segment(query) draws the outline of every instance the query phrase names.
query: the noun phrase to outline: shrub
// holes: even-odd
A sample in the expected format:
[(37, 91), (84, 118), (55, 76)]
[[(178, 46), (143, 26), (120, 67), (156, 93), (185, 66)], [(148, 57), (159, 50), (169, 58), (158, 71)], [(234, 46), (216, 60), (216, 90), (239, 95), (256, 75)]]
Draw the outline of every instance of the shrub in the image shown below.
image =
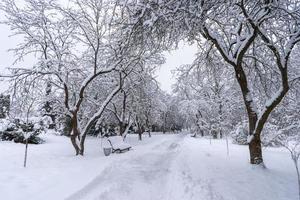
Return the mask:
[(13, 141), (17, 143), (24, 143), (26, 142), (25, 137), (26, 134), (29, 134), (28, 141), (29, 144), (40, 144), (44, 142), (38, 135), (43, 131), (43, 127), (39, 126), (35, 127), (32, 123), (27, 124), (23, 123), (20, 123), (18, 119), (13, 122), (9, 122), (9, 120), (5, 119), (1, 120), (0, 121), (0, 140), (5, 141)]

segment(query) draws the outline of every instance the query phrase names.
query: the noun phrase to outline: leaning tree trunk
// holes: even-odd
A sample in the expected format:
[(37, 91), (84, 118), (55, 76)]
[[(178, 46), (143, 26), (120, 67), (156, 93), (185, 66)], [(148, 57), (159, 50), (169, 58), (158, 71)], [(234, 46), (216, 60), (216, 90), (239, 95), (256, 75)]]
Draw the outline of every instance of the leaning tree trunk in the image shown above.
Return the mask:
[[(254, 109), (253, 108), (253, 103), (254, 103), (249, 89), (246, 76), (244, 71), (242, 67), (240, 66), (236, 68), (235, 67), (236, 73), (236, 77), (240, 86), (242, 92), (243, 98), (247, 113), (248, 117), (249, 133), (249, 142), (248, 140), (249, 145), (250, 163), (253, 164), (263, 164), (263, 159), (261, 145), (261, 140), (260, 138), (262, 129), (258, 132), (256, 128), (258, 120), (258, 115)], [(263, 122), (262, 127), (263, 127), (264, 123)]]

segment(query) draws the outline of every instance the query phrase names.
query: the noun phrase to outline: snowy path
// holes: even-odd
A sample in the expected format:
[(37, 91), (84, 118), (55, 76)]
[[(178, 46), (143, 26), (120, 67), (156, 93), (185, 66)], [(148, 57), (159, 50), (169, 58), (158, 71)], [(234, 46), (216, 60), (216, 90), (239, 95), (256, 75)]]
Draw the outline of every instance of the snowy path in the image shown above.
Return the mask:
[(134, 147), (131, 151), (120, 154), (113, 154), (107, 157), (103, 156), (101, 149), (101, 140), (94, 138), (87, 138), (87, 154), (83, 157), (76, 157), (66, 137), (46, 136), (47, 143), (42, 145), (30, 145), (28, 166), (25, 170), (22, 166), (24, 145), (5, 142), (0, 142), (0, 199), (11, 200), (22, 200), (26, 199), (37, 200), (43, 199), (48, 200), (60, 200), (64, 199), (71, 200), (210, 200), (297, 200), (297, 183), (294, 169), (288, 153), (282, 149), (271, 148), (264, 150), (264, 157), (268, 169), (263, 169), (251, 166), (248, 162), (248, 147), (230, 144), (230, 157), (226, 153), (225, 140), (213, 140), (211, 145), (208, 139), (192, 138), (184, 134), (175, 135), (155, 135), (150, 138), (146, 137), (140, 142), (134, 134), (128, 137), (128, 141)]
[(142, 196), (144, 200), (199, 200), (199, 198), (205, 200), (222, 200), (223, 198), (214, 191), (209, 181), (199, 179), (195, 180), (190, 169), (186, 159), (191, 156), (183, 145), (186, 137), (179, 135), (174, 136), (168, 136), (167, 140), (163, 140), (155, 143), (139, 147), (142, 149), (137, 149), (133, 152), (128, 152), (126, 158), (113, 163), (104, 170), (95, 178), (81, 189), (70, 196), (67, 200), (79, 200), (83, 199), (90, 200), (117, 200), (119, 199), (140, 200)]
[(141, 149), (137, 148), (132, 152), (126, 153), (131, 157), (126, 156), (126, 158), (113, 163), (109, 166), (87, 185), (80, 190), (69, 197), (68, 200), (83, 199), (99, 199), (103, 200), (126, 199), (134, 200), (143, 197), (143, 200), (165, 199), (165, 190), (168, 185), (168, 179), (172, 174), (170, 170), (173, 161), (176, 157), (181, 147), (180, 143), (182, 142), (182, 136), (170, 136), (169, 140), (163, 140), (150, 145), (140, 146)]
[[(292, 171), (286, 174), (283, 170), (285, 166), (278, 166), (276, 162), (267, 170), (249, 165), (247, 147), (234, 145), (231, 148), (231, 156), (226, 156), (226, 148), (224, 141), (216, 140), (211, 145), (208, 140), (192, 138), (188, 136), (176, 135), (174, 136), (167, 136), (162, 140), (157, 142), (139, 146), (135, 151), (128, 153), (125, 158), (111, 164), (94, 179), (80, 190), (69, 197), (68, 200), (78, 199), (93, 200), (141, 200), (187, 200), (249, 200), (253, 199), (266, 200), (293, 200), (292, 196), (296, 197), (296, 187), (291, 187), (295, 181)], [(281, 160), (281, 153), (277, 152)], [(288, 157), (284, 158), (288, 163)]]

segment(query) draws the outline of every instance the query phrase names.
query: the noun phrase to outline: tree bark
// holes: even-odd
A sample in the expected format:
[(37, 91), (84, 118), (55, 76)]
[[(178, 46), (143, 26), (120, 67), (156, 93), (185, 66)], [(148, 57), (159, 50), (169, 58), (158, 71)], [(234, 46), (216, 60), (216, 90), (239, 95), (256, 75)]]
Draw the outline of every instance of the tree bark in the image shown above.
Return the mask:
[(202, 128), (200, 131), (201, 137), (204, 137), (204, 132)]
[(251, 164), (262, 164), (263, 162), (262, 149), (260, 135), (256, 134), (252, 136), (255, 137), (250, 141), (249, 145), (250, 161)]
[(125, 91), (123, 91), (123, 96), (122, 107), (122, 111), (120, 125), (120, 135), (122, 136), (126, 129), (125, 116), (126, 111), (127, 95)]
[(79, 156), (80, 150), (76, 141), (76, 136), (72, 135), (70, 136), (71, 142), (75, 150), (76, 157), (78, 154)]
[(80, 133), (78, 129), (77, 113), (73, 113), (73, 115), (71, 121), (71, 127), (72, 127), (70, 135), (70, 139), (73, 146), (75, 150), (76, 156), (80, 154), (81, 155), (83, 155), (83, 153), (80, 148), (77, 142), (78, 137), (79, 139)]
[(140, 142), (142, 139), (142, 135), (144, 131), (143, 132), (143, 127), (140, 125), (138, 125), (138, 134)]

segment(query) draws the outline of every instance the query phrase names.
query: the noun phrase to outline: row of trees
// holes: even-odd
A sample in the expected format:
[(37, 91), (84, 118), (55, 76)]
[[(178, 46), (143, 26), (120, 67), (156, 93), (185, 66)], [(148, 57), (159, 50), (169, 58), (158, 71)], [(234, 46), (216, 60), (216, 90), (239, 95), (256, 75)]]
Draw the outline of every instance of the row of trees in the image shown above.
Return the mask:
[[(40, 101), (47, 112), (62, 113), (70, 118), (71, 124), (70, 138), (77, 154), (83, 154), (85, 137), (91, 128), (107, 113), (111, 113), (118, 121), (121, 133), (125, 132), (129, 124), (135, 123), (140, 133), (156, 123), (165, 128), (178, 128), (183, 126), (182, 122), (186, 119), (187, 124), (193, 123), (199, 131), (213, 130), (214, 134), (224, 134), (244, 118), (248, 124), (250, 160), (252, 164), (263, 164), (261, 141), (262, 131), (271, 115), (290, 91), (292, 100), (299, 77), (298, 61), (300, 34), (299, 2), (290, 0), (279, 1), (273, 0), (220, 0), (214, 1), (174, 0), (159, 1), (153, 0), (86, 0), (74, 0), (63, 6), (54, 0), (47, 1), (37, 0), (25, 0), (25, 5), (17, 5), (14, 0), (4, 0), (0, 7), (7, 13), (7, 23), (16, 34), (24, 36), (24, 42), (14, 49), (19, 61), (29, 54), (34, 54), (37, 60), (36, 65), (29, 69), (23, 68), (14, 68), (9, 76), (13, 80), (15, 95), (28, 97), (26, 101)], [(152, 69), (163, 62), (161, 52), (174, 49), (182, 39), (197, 44), (200, 52), (191, 66), (184, 66), (178, 70), (178, 82), (175, 88), (178, 98), (171, 98), (161, 93), (152, 79)], [(288, 109), (284, 108), (281, 113), (288, 113)], [(29, 104), (19, 102), (21, 107)], [(182, 109), (178, 109), (178, 104), (182, 104)]]
[(163, 38), (168, 41), (164, 44), (170, 48), (173, 44), (184, 38), (192, 42), (197, 43), (201, 52), (205, 52), (213, 56), (217, 54), (223, 64), (231, 68), (234, 74), (234, 79), (238, 83), (242, 99), (242, 103), (246, 111), (249, 131), (249, 142), (250, 162), (253, 164), (262, 164), (263, 162), (261, 143), (261, 134), (269, 117), (272, 112), (282, 101), (290, 89), (291, 85), (299, 79), (298, 67), (293, 58), (297, 53), (296, 53), (300, 39), (299, 16), (299, 2), (287, 0), (282, 1), (270, 0), (261, 1), (237, 0), (197, 1), (191, 0), (177, 1), (179, 0), (157, 1), (139, 1), (138, 5), (134, 5), (134, 0), (127, 4), (129, 8), (134, 8), (139, 15), (132, 21), (141, 20), (146, 21), (147, 30), (154, 38)]
[(164, 94), (160, 91), (152, 77), (153, 69), (163, 62), (160, 49), (155, 46), (148, 48), (148, 44), (143, 40), (144, 34), (140, 21), (136, 21), (129, 26), (124, 25), (129, 21), (129, 14), (125, 7), (118, 1), (92, 0), (81, 0), (71, 1), (66, 5), (60, 4), (53, 0), (48, 1), (38, 0), (27, 0), (20, 4), (13, 0), (6, 0), (1, 2), (1, 9), (6, 13), (7, 19), (6, 24), (10, 26), (15, 35), (22, 35), (23, 41), (13, 50), (19, 62), (28, 55), (33, 55), (37, 62), (32, 68), (11, 68), (11, 74), (3, 75), (11, 79), (13, 92), (12, 110), (15, 114), (14, 118), (26, 113), (26, 118), (31, 111), (36, 111), (37, 104), (43, 112), (43, 116), (50, 116), (54, 124), (68, 119), (70, 123), (69, 135), (76, 154), (83, 155), (85, 139), (92, 127), (113, 115), (119, 124), (121, 135), (125, 132), (133, 122), (137, 125), (140, 138), (142, 133), (156, 123), (161, 126), (155, 119), (167, 111)]

